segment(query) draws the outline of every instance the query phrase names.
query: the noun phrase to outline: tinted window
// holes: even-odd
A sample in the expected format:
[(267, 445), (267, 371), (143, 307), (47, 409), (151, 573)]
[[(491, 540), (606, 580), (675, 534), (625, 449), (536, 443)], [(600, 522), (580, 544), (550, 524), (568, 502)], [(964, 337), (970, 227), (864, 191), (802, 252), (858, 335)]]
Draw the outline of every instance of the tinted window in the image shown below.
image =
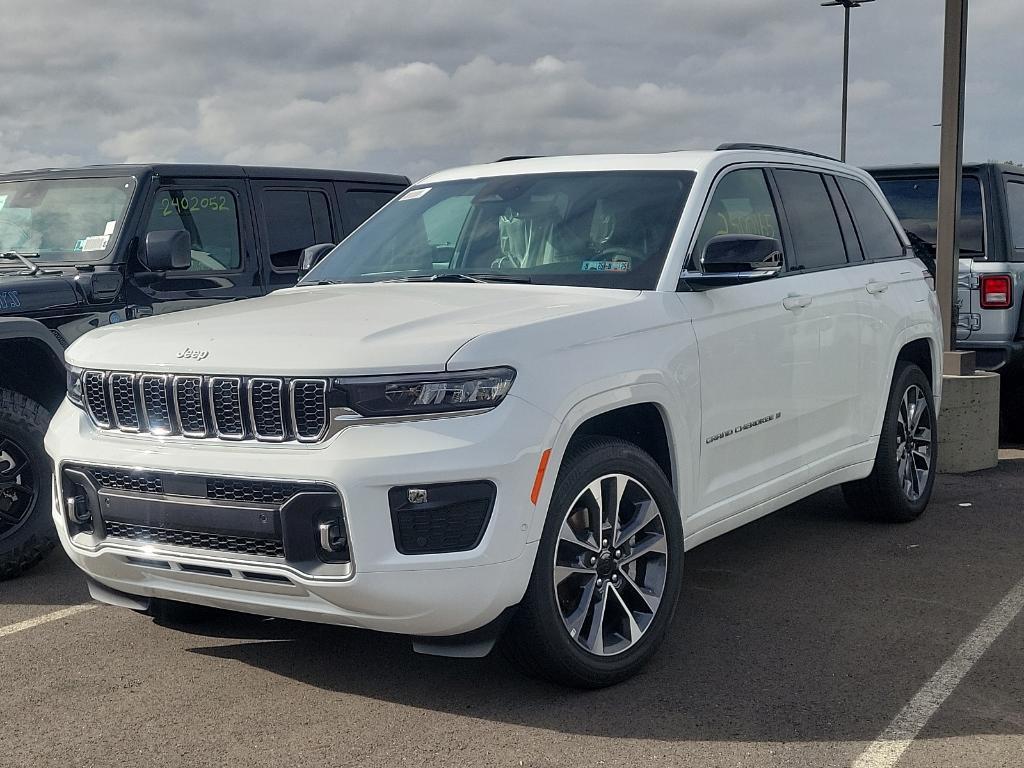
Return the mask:
[(871, 190), (861, 182), (853, 179), (839, 177), (838, 182), (848, 207), (854, 219), (858, 236), (866, 258), (875, 259), (895, 257), (903, 254), (902, 244), (889, 218)]
[(274, 271), (296, 271), (303, 249), (313, 244), (332, 241), (329, 203), (326, 195), (317, 190), (268, 190), (263, 193), (262, 199), (267, 228), (271, 264)]
[(388, 191), (372, 191), (356, 190), (345, 193), (346, 223), (349, 230), (354, 230), (373, 214), (393, 198), (396, 192)]
[(228, 190), (198, 189), (163, 189), (158, 192), (148, 220), (147, 231), (170, 230), (184, 230), (190, 233), (192, 241), (192, 263), (188, 270), (201, 272), (239, 269), (241, 263), (237, 205), (234, 195)]
[(792, 236), (792, 250), (796, 264), (809, 269), (846, 264), (847, 258), (839, 224), (822, 176), (812, 172), (785, 170), (776, 170), (775, 176)]
[(699, 259), (708, 241), (715, 236), (725, 234), (750, 234), (779, 239), (779, 227), (776, 212), (763, 171), (759, 169), (744, 169), (728, 173), (715, 188), (698, 235), (693, 252), (695, 258)]
[[(938, 178), (918, 178), (914, 179), (878, 179), (879, 184), (902, 225), (916, 246), (934, 247), (936, 242), (936, 229), (938, 197)], [(967, 256), (984, 254), (984, 222), (981, 186), (977, 177), (965, 176), (962, 181), (961, 212), (959, 235), (960, 250)]]
[(1013, 247), (1017, 249), (1024, 249), (1024, 183), (1018, 182), (1009, 182), (1007, 186), (1007, 193), (1008, 209), (1011, 228)]

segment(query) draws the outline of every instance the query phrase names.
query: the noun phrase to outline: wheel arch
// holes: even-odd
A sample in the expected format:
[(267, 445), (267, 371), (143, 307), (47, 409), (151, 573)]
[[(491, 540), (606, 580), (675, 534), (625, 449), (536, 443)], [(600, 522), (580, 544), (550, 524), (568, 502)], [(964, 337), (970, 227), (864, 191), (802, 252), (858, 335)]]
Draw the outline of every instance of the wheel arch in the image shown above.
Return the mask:
[(607, 391), (587, 398), (572, 408), (561, 421), (551, 445), (551, 453), (536, 506), (539, 513), (534, 516), (529, 537), (531, 541), (540, 537), (553, 489), (565, 454), (573, 440), (588, 436), (619, 437), (645, 450), (663, 470), (673, 489), (681, 512), (688, 507), (687, 491), (693, 488), (691, 453), (686, 438), (690, 426), (678, 415), (679, 409), (671, 407), (669, 393), (661, 384), (643, 384)]
[(0, 387), (8, 388), (34, 400), (53, 412), (64, 397), (66, 385), (63, 350), (47, 327), (37, 321), (26, 319), (0, 320)]
[(942, 358), (941, 343), (934, 335), (934, 329), (926, 324), (905, 328), (894, 345), (894, 353), (888, 370), (885, 374), (885, 386), (874, 421), (873, 437), (877, 437), (881, 431), (886, 406), (897, 366), (899, 362), (910, 362), (920, 367), (929, 381), (937, 411), (940, 404), (942, 377), (941, 364)]

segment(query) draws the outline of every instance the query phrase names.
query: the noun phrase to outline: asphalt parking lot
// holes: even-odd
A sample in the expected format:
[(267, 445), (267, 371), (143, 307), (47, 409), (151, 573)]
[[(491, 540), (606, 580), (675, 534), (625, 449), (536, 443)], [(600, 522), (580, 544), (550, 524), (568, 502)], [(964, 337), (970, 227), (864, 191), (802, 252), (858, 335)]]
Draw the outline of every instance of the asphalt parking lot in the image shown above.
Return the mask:
[[(617, 765), (728, 766), (891, 766), (893, 750), (872, 745), (894, 720), (925, 716), (926, 723), (896, 762), (901, 768), (945, 766), (1021, 766), (1024, 762), (1024, 615), (1003, 611), (1000, 627), (990, 617), (1024, 577), (1024, 519), (1018, 494), (1024, 486), (1024, 451), (1004, 451), (999, 469), (960, 477), (941, 477), (927, 516), (908, 526), (873, 525), (850, 514), (837, 491), (825, 492), (701, 547), (687, 555), (685, 590), (670, 639), (642, 676), (612, 689), (586, 694), (522, 678), (499, 657), (465, 662), (417, 656), (403, 638), (226, 613), (183, 631), (124, 610), (101, 606), (53, 617), (54, 612), (89, 601), (81, 577), (60, 552), (21, 579), (0, 583), (0, 765), (351, 766), (586, 766)], [(963, 643), (982, 631), (986, 641), (972, 647), (977, 663), (963, 664)]]

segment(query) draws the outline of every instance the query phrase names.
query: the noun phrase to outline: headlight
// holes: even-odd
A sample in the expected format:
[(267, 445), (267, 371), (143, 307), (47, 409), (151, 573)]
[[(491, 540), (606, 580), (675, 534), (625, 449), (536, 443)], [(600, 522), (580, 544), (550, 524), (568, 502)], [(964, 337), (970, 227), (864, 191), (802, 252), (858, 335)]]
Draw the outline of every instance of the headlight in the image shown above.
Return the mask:
[(462, 411), (490, 409), (498, 405), (508, 392), (515, 378), (515, 372), (512, 368), (503, 367), (483, 370), (435, 374), (370, 377), (337, 378), (332, 381), (331, 405), (349, 408), (367, 417), (438, 414)]
[(84, 408), (82, 385), (82, 378), (83, 370), (72, 366), (67, 366), (67, 397), (72, 403), (81, 408)]

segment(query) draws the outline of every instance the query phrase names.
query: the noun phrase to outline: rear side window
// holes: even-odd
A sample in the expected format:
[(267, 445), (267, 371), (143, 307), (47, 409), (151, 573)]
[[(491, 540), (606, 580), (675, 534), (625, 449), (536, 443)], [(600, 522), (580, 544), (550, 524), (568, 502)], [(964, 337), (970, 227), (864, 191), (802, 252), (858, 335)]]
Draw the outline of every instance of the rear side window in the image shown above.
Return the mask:
[(838, 182), (843, 195), (854, 220), (860, 242), (866, 259), (882, 259), (902, 256), (904, 252), (902, 244), (891, 221), (872, 191), (861, 182), (854, 179), (839, 177)]
[(359, 226), (394, 197), (397, 191), (379, 191), (353, 190), (345, 193), (344, 200), (347, 227), (350, 232)]
[(751, 168), (733, 171), (727, 174), (714, 190), (694, 247), (693, 258), (699, 260), (708, 241), (717, 235), (734, 234), (757, 235), (779, 239), (779, 226), (774, 204), (762, 169)]
[(774, 174), (792, 237), (792, 249), (796, 264), (800, 268), (813, 269), (847, 264), (846, 252), (838, 220), (822, 176), (815, 172), (788, 170), (776, 170)]
[[(903, 178), (897, 179), (878, 179), (878, 183), (905, 230), (916, 247), (935, 250), (937, 229), (938, 178)], [(959, 244), (961, 255), (967, 257), (984, 255), (984, 223), (982, 191), (979, 179), (973, 176), (964, 176), (962, 182)]]
[(1007, 187), (1007, 198), (1012, 240), (1014, 249), (1024, 250), (1024, 182), (1008, 182)]
[(302, 251), (312, 244), (334, 242), (330, 224), (330, 206), (326, 195), (318, 190), (265, 190), (262, 195), (263, 208), (266, 219), (270, 259), (273, 270), (279, 272), (293, 272), (297, 270)]

